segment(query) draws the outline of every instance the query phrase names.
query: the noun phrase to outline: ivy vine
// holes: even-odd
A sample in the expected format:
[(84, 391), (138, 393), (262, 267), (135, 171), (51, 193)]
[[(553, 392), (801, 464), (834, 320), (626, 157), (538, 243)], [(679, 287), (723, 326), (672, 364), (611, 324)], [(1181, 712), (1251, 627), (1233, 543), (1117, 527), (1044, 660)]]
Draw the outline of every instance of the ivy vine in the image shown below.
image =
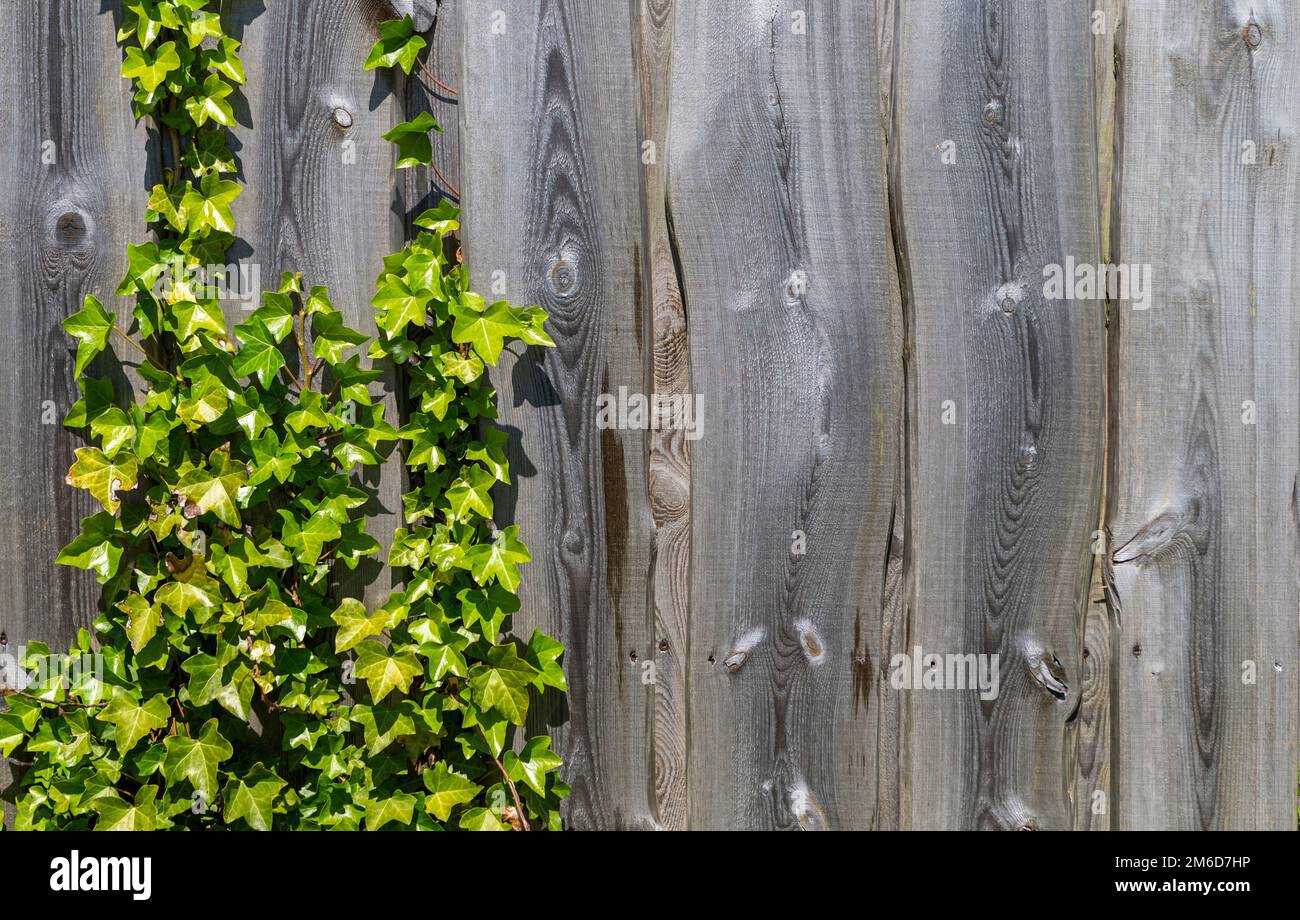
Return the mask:
[[(126, 275), (115, 292), (136, 301), (126, 328), (91, 294), (63, 327), (78, 342), (74, 369), (81, 391), (64, 424), (85, 431), (92, 446), (80, 447), (66, 479), (100, 504), (56, 561), (93, 572), (102, 589), (99, 614), (65, 656), (32, 642), (19, 665), (32, 673), (24, 687), (7, 689), (0, 719), (0, 753), (21, 765), (15, 827), (37, 829), (560, 828), (559, 803), (567, 792), (546, 736), (515, 742), (533, 692), (565, 688), (560, 643), (538, 632), (525, 647), (503, 637), (527, 553), (515, 528), (493, 525), (492, 485), (509, 481), (502, 433), (483, 424), (496, 415), (486, 372), (509, 341), (548, 346), (544, 311), (486, 302), (471, 291), (455, 245), (458, 211), (445, 203), (415, 219), (419, 235), (386, 259), (373, 301), (378, 331), (367, 356), (400, 364), (410, 385), (407, 423), (395, 429), (369, 391), (382, 370), (361, 363), (366, 336), (348, 326), (326, 290), (290, 272), (231, 333), (203, 267), (222, 263), (235, 237), (231, 203), (241, 191), (226, 133), (236, 121), (228, 98), (245, 79), (236, 40), (224, 33), (214, 0), (143, 0), (129, 6), (119, 35), (137, 117), (152, 119), (164, 139), (162, 181), (151, 190), (145, 217), (153, 238), (128, 248)], [(406, 571), (405, 585), (374, 610), (355, 597), (339, 600), (338, 574), (381, 549), (364, 525), (368, 496), (356, 476), (382, 463), (399, 444), (412, 483), (388, 562)], [(424, 42), (407, 19), (384, 24), (367, 66), (410, 66)], [(403, 166), (429, 162), (429, 115), (390, 131)], [(146, 389), (138, 399), (88, 369), (111, 370), (105, 351), (132, 368)]]

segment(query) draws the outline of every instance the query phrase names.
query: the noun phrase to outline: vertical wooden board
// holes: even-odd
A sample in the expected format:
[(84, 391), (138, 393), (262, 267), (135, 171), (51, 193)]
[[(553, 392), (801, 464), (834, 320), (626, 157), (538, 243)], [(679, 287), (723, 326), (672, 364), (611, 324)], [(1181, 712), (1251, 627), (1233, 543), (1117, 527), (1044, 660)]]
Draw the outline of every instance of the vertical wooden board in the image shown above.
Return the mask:
[(1103, 316), (1099, 299), (1050, 300), (1045, 297), (1044, 266), (1099, 259), (1090, 10), (1082, 5), (921, 0), (900, 16), (895, 52), (893, 157), (898, 229), (906, 267), (910, 364), (909, 656), (998, 655), (998, 695), (985, 701), (977, 689), (909, 689), (904, 825), (921, 828), (1070, 828), (1076, 811), (1068, 793), (1076, 775), (1066, 728), (1081, 703), (1082, 631), (1091, 565), (1090, 537), (1097, 524), (1102, 442)]
[[(687, 739), (689, 711), (686, 682), (689, 663), (690, 443), (681, 427), (663, 427), (649, 431), (648, 495), (655, 528), (651, 558), (654, 663), (653, 778), (654, 803), (660, 826), (668, 830), (688, 827)], [(640, 259), (642, 296), (650, 306), (652, 362), (651, 392), (670, 400), (691, 394), (688, 327), (668, 219), (665, 180), (665, 147), (668, 127), (669, 77), (673, 21), (673, 0), (639, 0), (638, 60), (640, 64), (642, 160), (644, 168), (643, 243)]]
[[(1084, 628), (1081, 699), (1077, 713), (1068, 724), (1067, 743), (1073, 746), (1068, 754), (1077, 767), (1071, 794), (1075, 803), (1075, 830), (1105, 830), (1111, 828), (1112, 802), (1112, 655), (1114, 619), (1109, 596), (1109, 545), (1104, 518), (1107, 466), (1103, 463), (1099, 517), (1092, 541), (1092, 569)], [(1097, 183), (1100, 249), (1104, 261), (1111, 261), (1110, 218), (1114, 187), (1117, 64), (1116, 39), (1122, 27), (1124, 0), (1099, 0), (1092, 13), (1094, 127), (1097, 135)], [(1104, 393), (1105, 417), (1110, 418), (1108, 387)], [(1108, 428), (1103, 431), (1104, 444), (1109, 436)]]
[[(10, 315), (0, 339), (0, 463), (9, 484), (0, 498), (0, 631), (9, 642), (2, 650), (14, 655), (29, 642), (44, 641), (55, 651), (65, 651), (76, 632), (98, 613), (99, 588), (91, 574), (53, 563), (58, 551), (79, 532), (81, 519), (100, 508), (86, 493), (63, 484), (81, 435), (62, 427), (63, 416), (80, 394), (73, 378), (75, 345), (59, 328), (63, 319), (80, 309), (84, 294), (93, 293), (129, 324), (131, 303), (112, 294), (125, 269), (126, 245), (144, 237), (143, 215), (147, 198), (147, 134), (130, 113), (130, 86), (120, 78), (114, 11), (95, 4), (67, 1), (14, 5), (0, 39), (5, 102), (0, 110), (0, 147), (8, 174), (0, 189), (0, 284)], [(91, 374), (113, 377), (123, 398), (133, 385), (133, 375), (106, 352), (91, 365)], [(0, 762), (0, 787), (8, 787), (7, 766)]]
[[(376, 21), (389, 11), (365, 0), (331, 3), (283, 0), (265, 6), (260, 0), (236, 0), (227, 11), (230, 32), (239, 39), (248, 79), (234, 134), (246, 189), (233, 205), (238, 240), (228, 259), (245, 259), (258, 268), (262, 289), (276, 289), (281, 271), (301, 271), (305, 285), (324, 284), (349, 325), (372, 337), (375, 329), (370, 298), (384, 255), (402, 248), (403, 204), (396, 199), (397, 176), (393, 146), (380, 136), (402, 118), (389, 74), (362, 70), (367, 53), (377, 38)], [(378, 474), (371, 470), (356, 480), (373, 496), (365, 509), (367, 531), (381, 543), (381, 552), (363, 561), (354, 573), (339, 567), (340, 593), (382, 603), (398, 576), (384, 565), (394, 530), (401, 522), (401, 495), (405, 476), (396, 452)], [(373, 386), (391, 422), (398, 418), (394, 371), (388, 367), (384, 378)], [(231, 323), (240, 321), (240, 304), (228, 310)]]
[(898, 420), (902, 404), (902, 325), (887, 218), (873, 5), (688, 1), (675, 6), (667, 164), (669, 206), (690, 329), (691, 371), (702, 435), (691, 447), (690, 687), (689, 818), (695, 828), (865, 828), (875, 824), (881, 623), (899, 463)]
[[(431, 22), (431, 32), (424, 31), (429, 49), (420, 56), (423, 67), (417, 65), (409, 76), (401, 80), (402, 120), (408, 120), (427, 110), (438, 122), (442, 130), (431, 134), (432, 160), (435, 167), (419, 167), (401, 170), (402, 190), (407, 219), (412, 218), (445, 199), (459, 206), (460, 163), (459, 114), (459, 92), (461, 77), (462, 34), (463, 17), (458, 6), (464, 0), (442, 0)], [(424, 5), (432, 6), (431, 0), (423, 0)]]
[(1297, 410), (1300, 321), (1295, 302), (1300, 235), (1295, 206), (1300, 177), (1296, 132), (1300, 109), (1294, 78), (1300, 66), (1300, 10), (1292, 3), (1254, 1), (1171, 7), (1131, 3), (1125, 15), (1120, 82), (1117, 259), (1148, 270), (1148, 309), (1119, 304), (1113, 383), (1115, 444), (1110, 509), (1118, 631), (1115, 650), (1117, 826), (1122, 829), (1294, 829), (1297, 749), (1297, 473), (1300, 439)]
[(647, 598), (652, 520), (647, 498), (646, 432), (596, 427), (598, 395), (646, 392), (650, 325), (638, 277), (641, 248), (639, 106), (632, 5), (582, 0), (545, 0), (532, 4), (466, 0), (463, 8), (464, 62), (461, 121), (465, 253), (476, 290), (523, 305), (538, 303), (549, 311), (554, 350), (512, 348), (492, 377), (499, 392), (500, 423), (508, 433), (513, 489), (497, 494), (497, 524), (518, 523), (535, 561), (524, 569), (515, 631), (525, 640), (535, 625), (565, 642), (568, 700), (547, 699), (530, 714), (530, 731), (552, 731), (567, 764), (564, 776), (573, 788), (565, 813), (574, 828), (658, 827), (652, 792), (652, 687), (642, 681), (656, 654)]

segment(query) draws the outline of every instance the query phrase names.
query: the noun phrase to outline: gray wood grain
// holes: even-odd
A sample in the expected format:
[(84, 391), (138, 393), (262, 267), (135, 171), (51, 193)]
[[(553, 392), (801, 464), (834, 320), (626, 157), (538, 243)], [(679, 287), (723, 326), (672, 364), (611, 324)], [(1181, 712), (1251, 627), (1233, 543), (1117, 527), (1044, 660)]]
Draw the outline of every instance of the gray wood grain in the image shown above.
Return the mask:
[(1082, 678), (1078, 711), (1067, 725), (1068, 758), (1076, 765), (1072, 791), (1075, 807), (1074, 830), (1107, 830), (1112, 828), (1113, 800), (1112, 762), (1113, 750), (1111, 706), (1113, 702), (1111, 689), (1113, 626), (1110, 609), (1104, 596), (1093, 596), (1089, 604), (1084, 627), (1084, 645), (1081, 667)]
[[(1299, 739), (1300, 385), (1295, 140), (1300, 12), (1282, 1), (1082, 4), (949, 0), (796, 3), (785, 0), (339, 0), (228, 0), (222, 6), (249, 73), (234, 135), (246, 190), (234, 207), (240, 239), (228, 258), (256, 263), (265, 289), (286, 269), (328, 286), (353, 325), (370, 332), (372, 279), (421, 209), (464, 196), (464, 251), (478, 291), (549, 309), (556, 350), (512, 348), (493, 375), (515, 483), (497, 495), (497, 524), (519, 523), (536, 561), (524, 568), (516, 635), (541, 627), (565, 641), (569, 698), (549, 693), (532, 712), (528, 733), (551, 732), (574, 790), (565, 812), (572, 828), (1294, 828)], [(11, 176), (0, 188), (0, 286), (15, 309), (0, 337), (0, 465), (12, 478), (0, 502), (0, 628), (11, 652), (35, 639), (59, 648), (98, 612), (93, 577), (52, 563), (94, 502), (61, 482), (81, 437), (57, 423), (77, 395), (63, 319), (92, 291), (125, 320), (132, 305), (113, 294), (159, 164), (146, 125), (133, 122), (111, 3), (7, 3), (0, 143)], [(890, 660), (915, 651), (1000, 655), (1000, 694), (892, 689)], [(1041, 269), (1067, 258), (1150, 266), (1150, 310), (1116, 297), (1046, 300)], [(703, 432), (598, 429), (596, 398), (619, 390), (696, 398)], [(423, 62), (440, 80), (361, 70), (379, 21), (396, 9), (431, 31)], [(441, 122), (432, 169), (397, 170), (384, 130), (427, 109)], [(405, 476), (396, 460), (374, 479), (368, 528), (388, 549)], [(377, 561), (344, 580), (343, 593), (380, 601), (396, 576)], [(139, 381), (108, 353), (92, 366), (127, 394)], [(378, 385), (395, 421), (403, 379), (396, 371)]]
[[(375, 329), (369, 300), (385, 254), (401, 249), (405, 214), (397, 193), (394, 147), (380, 136), (404, 117), (389, 73), (361, 69), (376, 36), (375, 21), (387, 14), (380, 4), (358, 0), (325, 4), (290, 0), (265, 5), (259, 0), (233, 0), (226, 10), (229, 31), (240, 39), (248, 80), (236, 135), (245, 188), (233, 207), (239, 241), (229, 258), (246, 258), (260, 268), (263, 289), (275, 289), (282, 271), (302, 271), (305, 284), (325, 284), (349, 325), (371, 336)], [(381, 543), (381, 552), (363, 561), (353, 573), (339, 566), (340, 594), (380, 604), (395, 584), (396, 574), (384, 565), (395, 528), (400, 525), (404, 474), (396, 452), (379, 472), (369, 471), (356, 479), (373, 496), (366, 507), (367, 531)], [(383, 401), (388, 419), (396, 420), (395, 374), (391, 368), (372, 388)], [(236, 304), (227, 319), (239, 321)]]
[(458, 192), (460, 180), (459, 95), (439, 86), (434, 78), (456, 91), (461, 80), (463, 42), (461, 32), (463, 18), (457, 6), (464, 0), (442, 0), (430, 31), (424, 34), (430, 45), (420, 58), (424, 68), (417, 66), (409, 76), (399, 77), (403, 120), (414, 118), (422, 111), (427, 111), (436, 119), (443, 131), (431, 133), (434, 167), (419, 167), (402, 170), (400, 178), (406, 217), (412, 218), (445, 199), (459, 206)]
[[(1069, 829), (1075, 821), (1067, 726), (1080, 703), (1083, 620), (1092, 561), (1089, 544), (1098, 516), (1102, 435), (1103, 314), (1099, 300), (1049, 301), (1044, 298), (1042, 269), (1046, 264), (1099, 259), (1090, 10), (1084, 5), (926, 1), (906, 3), (895, 44), (893, 153), (897, 232), (903, 241), (910, 334), (908, 590), (912, 593), (908, 644), (926, 654), (999, 655), (1000, 694), (987, 702), (971, 690), (910, 690), (904, 773), (905, 827)], [(945, 147), (957, 158), (945, 165)]]
[(697, 828), (865, 828), (874, 825), (878, 787), (877, 714), (881, 689), (880, 634), (899, 465), (898, 419), (902, 403), (902, 327), (886, 213), (873, 4), (818, 5), (807, 11), (805, 32), (795, 30), (795, 4), (679, 1), (674, 24), (668, 142), (668, 199), (689, 319), (692, 384), (702, 407), (703, 430), (691, 451), (690, 823)]
[(1294, 201), (1300, 169), (1295, 157), (1295, 128), (1300, 115), (1294, 77), (1300, 65), (1300, 9), (1286, 2), (1128, 6), (1123, 37), (1119, 111), (1120, 157), (1114, 251), (1121, 262), (1150, 265), (1154, 276), (1149, 310), (1118, 306), (1113, 386), (1115, 440), (1109, 521), (1114, 536), (1114, 589), (1119, 628), (1115, 655), (1117, 828), (1294, 829), (1297, 755), (1297, 477), (1300, 427), (1296, 413), (1300, 325), (1295, 303), (1300, 235)]
[(600, 393), (644, 393), (648, 383), (651, 323), (638, 275), (642, 246), (639, 84), (633, 55), (636, 26), (631, 5), (579, 0), (544, 0), (535, 4), (467, 0), (462, 7), (465, 69), (461, 89), (462, 190), (465, 202), (464, 247), (475, 288), (522, 305), (538, 303), (547, 309), (556, 349), (511, 350), (492, 377), (499, 393), (500, 422), (511, 436), (509, 451), (514, 489), (497, 497), (497, 523), (518, 523), (535, 560), (524, 569), (515, 628), (525, 640), (534, 624), (563, 640), (570, 691), (567, 701), (548, 699), (530, 714), (531, 729), (553, 731), (573, 792), (565, 809), (571, 825), (581, 828), (659, 827), (654, 804), (654, 691), (642, 678), (658, 656), (650, 606), (649, 557), (654, 524), (647, 496), (646, 432), (596, 428), (596, 400)]
[[(685, 431), (675, 426), (649, 431), (648, 494), (654, 525), (651, 565), (653, 617), (654, 719), (652, 726), (654, 805), (660, 826), (669, 830), (689, 827), (688, 776), (688, 702), (686, 680), (689, 662), (689, 570), (691, 543), (690, 444)], [(643, 185), (643, 243), (640, 254), (641, 296), (650, 306), (651, 392), (674, 399), (691, 395), (688, 325), (668, 217), (665, 172), (673, 14), (673, 0), (640, 0), (639, 7), (638, 59), (640, 72)]]
[[(88, 2), (6, 4), (7, 26), (0, 35), (0, 67), (4, 101), (0, 105), (0, 152), (8, 172), (0, 188), (0, 285), (9, 318), (0, 337), (0, 464), (9, 482), (0, 499), (0, 627), (12, 655), (28, 642), (43, 641), (56, 651), (65, 651), (76, 632), (98, 613), (99, 588), (91, 574), (53, 563), (58, 551), (79, 532), (81, 519), (98, 508), (86, 493), (62, 484), (76, 447), (85, 445), (81, 434), (62, 427), (62, 417), (80, 394), (73, 378), (75, 347), (59, 328), (63, 319), (80, 309), (84, 294), (95, 293), (108, 308), (129, 322), (131, 303), (112, 294), (125, 268), (125, 245), (143, 240), (148, 165), (147, 134), (131, 115), (129, 85), (118, 77), (120, 60), (113, 12)], [(133, 378), (107, 353), (92, 363), (89, 374), (113, 376), (124, 399)], [(0, 789), (9, 785), (6, 764), (0, 764)]]
[[(1099, 516), (1093, 536), (1089, 602), (1085, 618), (1081, 697), (1078, 711), (1068, 723), (1067, 743), (1073, 746), (1068, 755), (1076, 768), (1071, 794), (1075, 803), (1075, 830), (1105, 830), (1111, 828), (1113, 790), (1112, 781), (1113, 736), (1112, 649), (1114, 638), (1114, 618), (1108, 595), (1110, 546), (1104, 520), (1108, 480), (1108, 466), (1103, 463)], [(1114, 188), (1117, 73), (1116, 41), (1123, 24), (1124, 0), (1100, 0), (1092, 11), (1094, 126), (1097, 138), (1097, 183), (1100, 249), (1105, 261), (1111, 261), (1111, 213)], [(1103, 431), (1104, 452), (1109, 459), (1109, 427)], [(1107, 300), (1105, 304), (1108, 331), (1114, 306)], [(1104, 395), (1106, 419), (1110, 417), (1108, 386)]]

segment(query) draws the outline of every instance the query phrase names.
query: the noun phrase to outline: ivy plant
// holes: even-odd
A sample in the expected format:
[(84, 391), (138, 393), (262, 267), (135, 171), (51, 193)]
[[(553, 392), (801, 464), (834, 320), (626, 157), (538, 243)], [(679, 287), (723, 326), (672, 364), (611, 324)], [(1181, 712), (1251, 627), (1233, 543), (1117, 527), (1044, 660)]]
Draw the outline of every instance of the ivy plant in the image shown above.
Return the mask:
[[(362, 363), (363, 334), (349, 327), (324, 288), (289, 272), (232, 331), (201, 269), (221, 262), (234, 237), (231, 203), (240, 192), (226, 133), (235, 122), (229, 98), (244, 78), (236, 40), (224, 34), (214, 0), (143, 0), (129, 5), (118, 38), (124, 45), (122, 74), (133, 81), (135, 114), (158, 125), (166, 164), (145, 215), (152, 239), (128, 248), (126, 273), (116, 292), (135, 301), (125, 324), (91, 294), (63, 326), (76, 344), (75, 372), (82, 393), (64, 421), (88, 436), (66, 476), (100, 505), (56, 561), (90, 571), (102, 586), (99, 614), (64, 656), (32, 642), (19, 665), (33, 674), (24, 687), (8, 689), (0, 719), (0, 753), (21, 765), (15, 827), (42, 829), (200, 829), (559, 828), (559, 802), (567, 792), (546, 736), (515, 740), (533, 693), (564, 686), (560, 644), (538, 632), (525, 647), (503, 637), (527, 553), (514, 527), (493, 526), (491, 487), (509, 480), (501, 434), (488, 426), (495, 397), (484, 375), (509, 340), (548, 345), (542, 311), (486, 303), (471, 292), (454, 244), (457, 211), (445, 205), (415, 220), (420, 232), (403, 251), (387, 258), (374, 300), (378, 332), (368, 356), (402, 365), (412, 399), (407, 425), (395, 429), (369, 389), (383, 371)], [(403, 587), (374, 609), (340, 593), (338, 576), (381, 548), (364, 526), (368, 495), (356, 475), (383, 462), (400, 443), (412, 484), (389, 560), (408, 575)], [(107, 350), (137, 374), (144, 392), (137, 397), (89, 370), (109, 370)], [(381, 28), (380, 46), (422, 43), (407, 20)]]
[[(525, 647), (500, 638), (508, 620), (518, 609), (519, 566), (531, 558), (515, 524), (499, 529), (494, 521), (493, 487), (510, 483), (505, 433), (488, 423), (496, 418), (495, 393), (486, 374), (509, 342), (548, 347), (555, 345), (543, 327), (548, 315), (540, 307), (518, 308), (503, 300), (490, 303), (471, 290), (455, 235), (459, 228), (459, 210), (446, 201), (414, 217), (415, 236), (401, 251), (386, 257), (372, 299), (377, 331), (368, 356), (403, 367), (407, 384), (406, 423), (398, 431), (412, 488), (402, 498), (405, 526), (396, 530), (388, 564), (406, 570), (405, 586), (348, 641), (360, 641), (358, 672), (383, 669), (396, 682), (403, 671), (393, 661), (418, 662), (437, 692), (422, 697), (426, 721), (430, 707), (441, 708), (446, 736), (455, 739), (459, 751), (435, 769), (435, 782), (467, 793), (471, 785), (488, 795), (461, 815), (460, 826), (501, 830), (501, 814), (511, 826), (530, 828), (530, 819), (554, 830), (560, 827), (559, 803), (570, 792), (557, 773), (561, 762), (544, 734), (515, 745), (515, 729), (525, 725), (531, 691), (567, 690), (560, 659), (564, 650), (556, 639), (536, 630)], [(425, 43), (408, 17), (379, 24), (380, 37), (365, 63), (367, 69), (398, 66), (408, 75)], [(423, 112), (384, 135), (397, 146), (397, 168), (433, 165), (429, 132), (443, 130), (429, 113)], [(375, 632), (376, 624), (390, 627), (388, 649), (361, 635)], [(511, 797), (502, 810), (499, 776)]]

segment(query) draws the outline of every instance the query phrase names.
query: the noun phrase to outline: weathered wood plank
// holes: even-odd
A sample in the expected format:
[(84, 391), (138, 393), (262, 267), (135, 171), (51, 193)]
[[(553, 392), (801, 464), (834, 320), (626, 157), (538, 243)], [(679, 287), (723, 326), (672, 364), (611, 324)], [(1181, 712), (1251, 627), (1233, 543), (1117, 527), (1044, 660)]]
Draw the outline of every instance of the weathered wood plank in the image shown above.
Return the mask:
[[(417, 66), (409, 76), (401, 79), (402, 119), (408, 120), (427, 110), (439, 123), (443, 130), (431, 134), (434, 168), (418, 167), (401, 171), (402, 191), (407, 218), (412, 218), (445, 198), (454, 204), (459, 204), (460, 162), (459, 113), (459, 94), (439, 86), (435, 79), (456, 91), (461, 81), (462, 28), (463, 17), (457, 7), (462, 0), (442, 0), (432, 21), (432, 32), (425, 33), (430, 48), (420, 57), (423, 67)], [(426, 0), (423, 5), (433, 5)]]
[(912, 596), (908, 654), (999, 655), (999, 694), (985, 701), (976, 690), (910, 690), (904, 826), (927, 828), (1070, 828), (1075, 819), (1066, 725), (1080, 704), (1083, 621), (1091, 566), (1090, 537), (1098, 519), (1102, 434), (1103, 313), (1098, 299), (1046, 300), (1043, 266), (1099, 259), (1090, 11), (1086, 5), (926, 1), (907, 3), (896, 42), (894, 153), (898, 232), (904, 242), (911, 339), (909, 590)]
[(1291, 3), (1254, 1), (1187, 5), (1129, 4), (1123, 35), (1119, 122), (1121, 156), (1115, 246), (1119, 262), (1150, 267), (1150, 309), (1119, 304), (1113, 383), (1115, 447), (1109, 520), (1114, 539), (1114, 588), (1119, 630), (1115, 645), (1117, 828), (1294, 829), (1297, 755), (1297, 471), (1300, 458), (1300, 423), (1296, 412), (1300, 325), (1295, 303), (1300, 230), (1294, 203), (1300, 176), (1295, 136), (1300, 112), (1294, 77), (1300, 66), (1300, 10)]
[[(648, 495), (655, 528), (651, 559), (654, 673), (653, 768), (654, 807), (660, 827), (679, 830), (688, 827), (688, 703), (686, 681), (689, 659), (690, 443), (681, 427), (665, 427), (649, 431)], [(641, 296), (650, 307), (652, 361), (651, 392), (670, 399), (687, 397), (691, 392), (687, 319), (670, 235), (665, 186), (665, 150), (668, 127), (669, 71), (673, 22), (673, 0), (641, 0), (639, 7), (638, 62), (640, 67), (642, 159), (644, 178), (642, 207)]]
[[(1087, 612), (1085, 617), (1081, 699), (1077, 715), (1070, 721), (1066, 740), (1074, 747), (1069, 756), (1077, 768), (1071, 793), (1075, 803), (1075, 830), (1109, 830), (1112, 810), (1112, 654), (1114, 622), (1108, 594), (1110, 544), (1105, 530), (1104, 511), (1108, 470), (1103, 463), (1099, 517), (1092, 543), (1092, 565)], [(1092, 11), (1094, 124), (1097, 137), (1097, 183), (1100, 249), (1104, 261), (1111, 261), (1110, 219), (1113, 194), (1117, 76), (1116, 39), (1122, 27), (1124, 0), (1099, 0)], [(1104, 430), (1105, 456), (1109, 457), (1109, 428)], [(1106, 418), (1110, 417), (1108, 388), (1104, 398)], [(1112, 307), (1106, 302), (1107, 317)]]
[[(404, 214), (395, 194), (397, 183), (392, 145), (380, 136), (403, 117), (388, 73), (361, 69), (376, 36), (375, 21), (391, 14), (380, 5), (362, 0), (326, 4), (295, 0), (284, 0), (265, 6), (257, 0), (236, 0), (227, 11), (232, 34), (240, 39), (248, 80), (236, 134), (246, 187), (233, 207), (239, 241), (229, 257), (247, 259), (259, 268), (263, 288), (275, 289), (282, 271), (302, 271), (305, 283), (328, 285), (333, 300), (351, 326), (371, 335), (375, 327), (369, 300), (384, 255), (402, 247)], [(397, 575), (384, 566), (394, 529), (400, 525), (404, 476), (399, 456), (394, 455), (378, 474), (369, 472), (358, 482), (373, 495), (366, 509), (367, 531), (381, 543), (381, 552), (362, 562), (354, 573), (340, 567), (341, 594), (381, 603)], [(374, 390), (383, 397), (387, 419), (396, 419), (395, 375), (390, 368)], [(238, 321), (239, 304), (235, 304), (228, 319)]]
[(657, 658), (647, 575), (653, 524), (647, 494), (646, 432), (596, 428), (596, 400), (601, 393), (643, 393), (647, 387), (651, 331), (639, 280), (642, 237), (638, 78), (633, 53), (636, 26), (630, 5), (583, 0), (544, 0), (535, 4), (501, 4), (493, 0), (462, 2), (465, 71), (461, 88), (462, 190), (465, 203), (464, 246), (476, 289), (522, 304), (538, 303), (547, 309), (556, 349), (511, 350), (495, 374), (501, 423), (507, 431), (514, 489), (497, 497), (498, 524), (518, 523), (535, 560), (524, 572), (516, 631), (526, 639), (534, 624), (564, 641), (571, 690), (566, 702), (547, 701), (530, 715), (533, 729), (553, 731), (573, 789), (566, 815), (575, 828), (658, 827), (652, 794), (654, 696), (641, 677)]
[[(0, 35), (4, 103), (0, 109), (0, 151), (8, 171), (0, 190), (0, 287), (10, 312), (0, 343), (0, 465), (9, 484), (0, 497), (0, 627), (11, 655), (28, 642), (42, 641), (58, 652), (97, 614), (100, 591), (91, 574), (53, 563), (58, 551), (79, 532), (81, 519), (97, 508), (87, 493), (64, 486), (63, 478), (83, 438), (61, 426), (63, 415), (80, 394), (73, 378), (75, 349), (59, 327), (63, 319), (80, 308), (84, 294), (93, 293), (128, 323), (132, 304), (112, 294), (124, 270), (126, 245), (143, 239), (148, 166), (147, 133), (131, 116), (129, 85), (118, 76), (120, 61), (113, 11), (73, 0), (10, 5), (8, 26)], [(115, 377), (122, 397), (133, 384), (110, 354), (93, 363), (90, 373)], [(7, 766), (0, 763), (0, 786), (8, 786)]]
[(788, 3), (690, 2), (675, 5), (667, 169), (670, 212), (690, 328), (691, 373), (703, 429), (691, 452), (690, 822), (697, 828), (860, 828), (874, 825), (878, 787), (877, 714), (881, 686), (880, 632), (899, 463), (897, 425), (902, 403), (902, 322), (886, 213), (874, 4), (826, 4), (805, 10)]

